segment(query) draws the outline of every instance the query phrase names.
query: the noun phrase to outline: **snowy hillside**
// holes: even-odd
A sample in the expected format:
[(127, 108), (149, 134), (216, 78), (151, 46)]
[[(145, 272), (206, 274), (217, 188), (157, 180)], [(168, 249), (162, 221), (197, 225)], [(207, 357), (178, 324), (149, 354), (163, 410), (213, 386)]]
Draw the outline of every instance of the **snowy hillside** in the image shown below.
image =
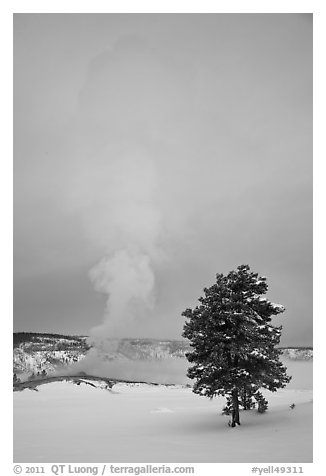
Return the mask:
[(289, 348), (282, 349), (283, 356), (288, 359), (293, 360), (312, 360), (313, 358), (313, 352), (312, 348), (291, 348), (293, 347)]
[[(74, 336), (65, 336), (46, 334), (32, 334), (16, 333), (14, 337), (13, 364), (13, 371), (18, 378), (25, 379), (33, 375), (63, 371), (76, 363), (82, 362), (90, 348), (86, 337)], [(188, 341), (144, 339), (122, 339), (107, 341), (97, 348), (97, 357), (104, 362), (130, 361), (135, 362), (159, 362), (162, 368), (165, 361), (167, 369), (170, 364), (183, 368), (180, 361), (185, 360), (185, 353), (190, 350)], [(285, 359), (295, 361), (310, 361), (313, 357), (313, 351), (309, 348), (288, 348), (282, 350)]]
[(65, 336), (47, 334), (25, 333), (15, 333), (13, 342), (14, 346), (13, 353), (13, 372), (19, 377), (45, 372), (50, 373), (59, 369), (64, 368), (83, 359), (86, 353), (89, 349), (85, 337)]
[(79, 361), (84, 358), (84, 354), (79, 350), (72, 351), (68, 350), (56, 351), (58, 350), (49, 351), (45, 350), (41, 351), (32, 351), (26, 350), (23, 346), (14, 350), (13, 369), (14, 373), (20, 374), (25, 372), (30, 373), (34, 372), (36, 374), (45, 370), (48, 373), (71, 364)]

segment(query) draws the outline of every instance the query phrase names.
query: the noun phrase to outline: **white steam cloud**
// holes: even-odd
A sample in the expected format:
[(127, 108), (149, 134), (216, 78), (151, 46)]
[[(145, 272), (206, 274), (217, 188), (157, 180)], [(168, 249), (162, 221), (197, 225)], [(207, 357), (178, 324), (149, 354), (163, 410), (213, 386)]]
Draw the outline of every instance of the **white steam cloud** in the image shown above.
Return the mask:
[(97, 345), (109, 338), (126, 337), (137, 325), (137, 320), (150, 313), (155, 303), (155, 269), (168, 258), (167, 246), (163, 246), (173, 234), (170, 225), (183, 221), (172, 209), (169, 194), (176, 184), (165, 180), (170, 176), (175, 154), (169, 154), (173, 148), (177, 150), (178, 145), (171, 146), (180, 133), (175, 130), (179, 115), (183, 114), (187, 87), (182, 84), (179, 68), (164, 57), (137, 38), (124, 38), (117, 43), (112, 50), (106, 51), (90, 63), (85, 85), (81, 91), (78, 119), (75, 132), (76, 136), (75, 153), (78, 157), (77, 168), (69, 198), (73, 211), (80, 214), (86, 235), (101, 251), (102, 257), (91, 269), (89, 275), (95, 289), (108, 297), (103, 323), (91, 330), (91, 341)]
[(89, 275), (95, 289), (108, 297), (103, 322), (91, 330), (91, 340), (97, 346), (109, 338), (133, 337), (137, 332), (138, 323), (142, 323), (141, 334), (151, 315), (154, 317), (157, 294), (156, 279), (167, 263), (172, 264), (177, 252), (179, 263), (190, 254), (184, 251), (194, 236), (193, 217), (201, 217), (204, 210), (209, 213), (213, 208), (212, 192), (217, 188), (216, 177), (211, 171), (211, 165), (216, 163), (215, 155), (205, 155), (205, 167), (198, 169), (198, 164), (202, 159), (199, 144), (209, 140), (210, 131), (197, 125), (203, 123), (203, 111), (197, 107), (193, 71), (188, 66), (175, 62), (172, 57), (154, 49), (138, 38), (122, 38), (113, 48), (102, 53), (90, 63), (85, 83), (80, 92), (78, 112), (72, 133), (73, 139), (69, 158), (65, 165), (67, 174), (70, 178), (67, 202), (72, 212), (81, 218), (85, 236), (98, 250), (99, 260), (90, 270)]
[[(71, 365), (67, 374), (74, 375), (80, 372), (84, 372), (88, 375), (95, 375), (99, 377), (108, 377), (139, 382), (145, 382), (163, 384), (174, 384), (185, 385), (190, 383), (190, 380), (186, 377), (188, 364), (186, 358), (178, 358), (168, 357), (164, 359), (150, 360), (135, 360), (119, 358), (108, 361), (98, 356), (98, 349), (92, 348), (88, 355), (82, 360), (77, 363)], [(112, 343), (109, 345), (112, 347)]]
[[(160, 216), (155, 201), (156, 176), (152, 161), (136, 149), (127, 155), (111, 158), (107, 181), (107, 188), (104, 198), (101, 194), (100, 200), (104, 200), (104, 213), (100, 215), (103, 222), (97, 229), (101, 243), (104, 247), (104, 256), (90, 271), (90, 277), (96, 290), (107, 295), (107, 306), (103, 324), (92, 330), (92, 336), (97, 339), (108, 337), (124, 337), (128, 331), (130, 324), (137, 314), (152, 308), (154, 298), (153, 294), (155, 279), (153, 268), (153, 262), (160, 254), (157, 244), (160, 228)], [(98, 203), (98, 207), (103, 207), (103, 203)]]
[(107, 315), (104, 324), (94, 329), (92, 334), (99, 338), (104, 335), (109, 335), (117, 337), (121, 331), (128, 331), (124, 326), (132, 316), (133, 311), (132, 307), (140, 301), (145, 306), (150, 307), (155, 278), (150, 262), (150, 257), (136, 249), (129, 248), (117, 251), (113, 254), (105, 257), (95, 266), (90, 270), (90, 276), (94, 284), (95, 289), (108, 295), (107, 308)]

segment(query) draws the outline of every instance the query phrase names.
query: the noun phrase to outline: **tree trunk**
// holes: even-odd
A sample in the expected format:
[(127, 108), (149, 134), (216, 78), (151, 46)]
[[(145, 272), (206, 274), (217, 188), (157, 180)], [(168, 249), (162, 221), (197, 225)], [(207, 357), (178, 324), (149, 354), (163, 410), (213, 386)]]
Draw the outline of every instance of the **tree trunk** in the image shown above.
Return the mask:
[(246, 411), (248, 407), (247, 394), (246, 389), (244, 387), (243, 394), (242, 403), (244, 411), (245, 409)]
[(232, 421), (231, 426), (235, 428), (236, 424), (240, 425), (239, 410), (238, 391), (238, 389), (236, 388), (232, 390)]
[(244, 410), (250, 410), (252, 407), (252, 397), (250, 391), (247, 390), (245, 386), (242, 393), (242, 400), (241, 404), (243, 405)]

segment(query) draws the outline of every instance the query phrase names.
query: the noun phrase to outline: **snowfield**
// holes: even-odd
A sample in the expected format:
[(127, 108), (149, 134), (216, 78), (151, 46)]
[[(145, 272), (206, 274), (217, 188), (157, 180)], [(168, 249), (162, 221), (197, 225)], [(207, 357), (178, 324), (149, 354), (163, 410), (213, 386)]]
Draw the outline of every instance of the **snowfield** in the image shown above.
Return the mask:
[[(72, 383), (61, 382), (41, 386), (38, 391), (26, 390), (14, 393), (14, 463), (59, 462), (124, 462), (215, 463), (242, 462), (287, 463), (312, 462), (312, 362), (289, 362), (288, 369), (294, 378), (287, 388), (272, 394), (266, 392), (270, 409), (263, 415), (254, 410), (241, 412), (241, 426), (233, 429), (228, 426), (229, 417), (220, 415), (225, 402), (223, 398), (209, 399), (193, 394), (190, 388), (179, 386), (174, 387), (118, 384), (110, 391), (91, 387), (85, 384), (77, 386)], [(293, 402), (296, 408), (289, 408)]]

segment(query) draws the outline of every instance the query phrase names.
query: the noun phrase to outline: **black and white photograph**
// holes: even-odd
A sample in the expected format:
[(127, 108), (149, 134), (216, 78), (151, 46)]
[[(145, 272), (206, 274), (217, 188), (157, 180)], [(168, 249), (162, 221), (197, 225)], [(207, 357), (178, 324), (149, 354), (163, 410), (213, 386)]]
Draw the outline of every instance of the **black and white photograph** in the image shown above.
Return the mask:
[(177, 464), (181, 473), (190, 473), (192, 463), (243, 463), (297, 465), (313, 462), (313, 13), (62, 13), (14, 12), (13, 23), (13, 463), (41, 463), (144, 463)]

